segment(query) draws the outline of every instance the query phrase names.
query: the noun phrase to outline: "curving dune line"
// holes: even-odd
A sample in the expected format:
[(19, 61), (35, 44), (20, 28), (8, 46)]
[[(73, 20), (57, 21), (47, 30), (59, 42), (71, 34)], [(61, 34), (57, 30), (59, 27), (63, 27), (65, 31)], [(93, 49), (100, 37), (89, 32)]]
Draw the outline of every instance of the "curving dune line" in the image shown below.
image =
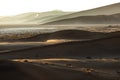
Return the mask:
[(113, 33), (108, 36), (109, 37), (104, 38), (91, 40), (85, 41), (77, 41), (62, 43), (60, 43), (52, 45), (44, 46), (40, 47), (36, 47), (27, 49), (17, 50), (6, 52), (1, 53), (0, 56), (0, 57), (4, 59), (8, 59), (25, 58), (46, 58), (63, 57), (69, 57), (73, 58), (71, 57), (85, 58), (89, 57), (98, 58), (105, 58), (103, 57), (109, 58), (113, 58), (120, 57), (120, 41), (119, 43), (120, 39), (120, 35), (119, 32), (115, 32), (117, 33)]

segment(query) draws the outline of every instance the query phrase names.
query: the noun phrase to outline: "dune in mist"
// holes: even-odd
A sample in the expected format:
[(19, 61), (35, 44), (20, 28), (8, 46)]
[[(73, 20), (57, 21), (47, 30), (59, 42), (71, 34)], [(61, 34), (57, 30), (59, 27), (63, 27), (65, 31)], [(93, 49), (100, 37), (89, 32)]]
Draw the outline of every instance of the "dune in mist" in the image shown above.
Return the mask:
[(88, 18), (90, 15), (90, 17), (92, 16), (103, 15), (107, 15), (107, 16), (109, 15), (116, 14), (120, 13), (120, 8), (119, 10), (120, 6), (120, 3), (115, 3), (117, 4), (113, 4), (97, 8), (83, 11), (77, 12), (64, 12), (56, 10), (54, 11), (42, 12), (44, 13), (35, 12), (27, 13), (19, 15), (13, 16), (4, 16), (0, 18), (0, 24), (47, 24), (51, 22), (62, 20), (70, 19), (72, 18), (76, 18), (80, 17), (85, 16)]
[(53, 21), (53, 22), (56, 21), (68, 19), (75, 18), (83, 16), (91, 16), (104, 15), (109, 15), (116, 14), (120, 13), (120, 8), (119, 10), (120, 4), (120, 3), (117, 3), (109, 5), (101, 7), (100, 7), (93, 9), (83, 11), (71, 13), (71, 14), (60, 16), (52, 19), (50, 22)]
[(120, 13), (116, 14), (110, 15), (104, 15), (90, 16), (80, 16), (73, 18), (60, 20), (52, 22), (46, 23), (48, 25), (74, 25), (87, 24), (119, 24), (120, 22)]
[(13, 25), (14, 24), (41, 24), (47, 22), (51, 19), (62, 15), (66, 15), (72, 13), (70, 12), (64, 12), (56, 10), (53, 11), (43, 12), (42, 13), (38, 12), (31, 12), (17, 15), (13, 16), (4, 16), (0, 18), (0, 24), (9, 24), (7, 25), (11, 24)]

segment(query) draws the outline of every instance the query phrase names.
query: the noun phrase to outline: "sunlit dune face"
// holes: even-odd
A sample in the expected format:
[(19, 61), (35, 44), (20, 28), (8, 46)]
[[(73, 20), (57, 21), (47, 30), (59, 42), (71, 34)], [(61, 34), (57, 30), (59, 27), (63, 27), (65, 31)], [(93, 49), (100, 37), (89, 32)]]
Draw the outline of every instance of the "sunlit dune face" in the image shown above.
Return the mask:
[(106, 63), (113, 62), (119, 62), (119, 60), (111, 59), (113, 58), (109, 59), (90, 59), (92, 60), (86, 59), (77, 59), (63, 58), (54, 58), (40, 59), (29, 59), (25, 58), (27, 59), (14, 59), (11, 61), (25, 62), (23, 61), (27, 60), (31, 62), (35, 62), (48, 61), (52, 61), (50, 62), (55, 61), (73, 61), (86, 62), (108, 62)]
[(63, 58), (50, 58), (48, 59), (40, 59), (43, 61), (79, 61), (81, 60), (75, 59)]
[(27, 60), (29, 62), (48, 62), (61, 61), (67, 61), (68, 62), (72, 61), (76, 62), (81, 60), (75, 59), (63, 58), (50, 58), (48, 59), (14, 59), (11, 61), (24, 62)]
[(4, 42), (0, 43), (0, 45), (5, 45), (9, 43), (7, 42)]
[(75, 41), (79, 41), (77, 40), (65, 39), (50, 39), (45, 41), (48, 43), (57, 43), (68, 42)]
[(54, 43), (65, 42), (65, 40), (61, 40), (55, 39), (51, 39), (46, 41), (48, 43)]

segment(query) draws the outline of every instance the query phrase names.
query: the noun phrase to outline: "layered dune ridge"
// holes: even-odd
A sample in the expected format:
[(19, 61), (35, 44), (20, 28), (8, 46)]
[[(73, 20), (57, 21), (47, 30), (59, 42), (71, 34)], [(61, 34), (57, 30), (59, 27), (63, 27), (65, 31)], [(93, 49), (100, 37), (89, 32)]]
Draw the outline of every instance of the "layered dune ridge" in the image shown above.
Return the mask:
[[(1, 17), (0, 20), (0, 24), (64, 24), (62, 23), (67, 24), (72, 24), (72, 23), (76, 24), (83, 24), (87, 23), (88, 25), (88, 23), (92, 24), (92, 23), (96, 24), (94, 23), (99, 24), (97, 23), (102, 24), (100, 23), (104, 24), (111, 23), (109, 22), (116, 24), (114, 23), (119, 23), (120, 21), (118, 16), (118, 18), (113, 16), (117, 16), (120, 12), (119, 7), (120, 7), (120, 3), (117, 3), (113, 4), (97, 8), (83, 11), (77, 12), (64, 12), (57, 10), (45, 12), (42, 13), (36, 12), (25, 13), (20, 15), (13, 16)], [(107, 19), (113, 19), (111, 20), (105, 20)], [(114, 18), (111, 18), (109, 17), (113, 17)], [(69, 22), (73, 22), (71, 23)], [(102, 15), (104, 16), (101, 16)], [(80, 19), (81, 18), (83, 19)], [(89, 20), (86, 20), (87, 19)], [(99, 19), (101, 20), (98, 20)], [(75, 20), (77, 21), (74, 21)], [(94, 21), (91, 21), (92, 20)], [(98, 21), (95, 21), (96, 20)], [(115, 22), (116, 21), (118, 22)]]
[[(75, 18), (76, 19), (80, 17), (82, 17), (84, 22), (84, 18), (86, 18), (91, 19), (86, 21), (90, 22), (88, 23), (92, 22), (90, 20), (94, 20), (94, 18), (97, 19), (98, 17), (98, 20), (100, 16), (98, 15), (103, 15), (102, 21), (103, 19), (104, 21), (106, 17), (114, 14), (119, 14), (120, 13), (119, 6), (120, 8), (120, 3), (116, 3), (116, 4), (109, 5), (97, 8), (83, 11), (73, 13), (66, 15), (60, 16), (56, 18), (53, 18), (53, 19), (53, 23), (52, 21), (47, 24), (54, 24), (52, 23), (56, 24), (59, 23), (57, 24), (61, 23), (65, 21), (67, 22), (67, 19), (69, 22), (69, 18), (71, 22), (74, 23), (76, 22), (74, 21), (72, 22), (71, 18), (74, 19)], [(93, 16), (93, 19), (88, 18), (91, 17), (92, 18)], [(58, 22), (57, 23), (54, 23), (54, 20), (56, 22)], [(60, 21), (61, 22), (59, 22), (56, 21)], [(100, 23), (102, 22), (97, 22)], [(82, 20), (81, 18), (80, 20)], [(94, 23), (93, 21), (92, 23)]]
[(89, 16), (80, 16), (72, 18), (68, 19), (70, 18), (66, 19), (60, 20), (52, 22), (47, 23), (45, 24), (52, 25), (64, 25), (62, 24), (67, 25), (73, 25), (86, 24), (119, 24), (120, 22), (120, 14), (118, 13), (119, 14), (105, 15)]
[(115, 4), (109, 5), (89, 10), (78, 12), (72, 12), (52, 11), (40, 13), (35, 12), (27, 13), (19, 15), (6, 17), (0, 17), (0, 80), (120, 80), (120, 8), (120, 2)]
[[(1, 55), (0, 56), (3, 58), (7, 58), (5, 59), (11, 58), (9, 59), (14, 58), (12, 59), (17, 58), (15, 59), (20, 58), (45, 58), (54, 57), (52, 58), (59, 57), (69, 57), (73, 58), (71, 57), (86, 58), (87, 56), (89, 57), (102, 58), (107, 57), (105, 58), (110, 58), (119, 57), (119, 51), (120, 53), (119, 49), (120, 49), (119, 47), (120, 43), (119, 44), (120, 36), (120, 32), (111, 32), (113, 33), (108, 33), (106, 37), (95, 39), (88, 40), (82, 41), (72, 41), (63, 43), (59, 43), (51, 45), (48, 45), (37, 47), (25, 49), (13, 50), (14, 51), (1, 52)], [(48, 41), (49, 43), (49, 38)], [(54, 38), (53, 41), (54, 43)]]
[[(51, 39), (60, 40), (60, 39), (63, 40), (83, 40), (87, 39), (85, 40), (90, 39), (94, 39), (102, 37), (105, 37), (103, 36), (107, 33), (95, 32), (86, 31), (82, 30), (73, 29), (69, 30), (62, 30), (54, 32), (48, 33), (40, 34), (33, 36), (25, 38), (9, 40), (10, 41), (46, 41), (50, 39), (51, 41)], [(5, 40), (6, 39), (2, 40), (1, 39), (1, 43), (3, 41), (7, 41), (7, 39)]]

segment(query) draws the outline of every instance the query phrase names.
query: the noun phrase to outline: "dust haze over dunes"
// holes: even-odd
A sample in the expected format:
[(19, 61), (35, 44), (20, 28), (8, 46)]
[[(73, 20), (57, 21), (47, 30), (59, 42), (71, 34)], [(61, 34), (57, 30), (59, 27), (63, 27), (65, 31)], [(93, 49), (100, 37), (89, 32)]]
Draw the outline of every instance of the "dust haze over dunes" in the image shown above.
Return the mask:
[[(111, 17), (118, 19), (118, 21), (116, 22), (115, 23), (114, 18), (113, 20), (115, 24), (116, 23), (118, 23), (119, 21), (119, 15), (112, 15), (114, 14), (118, 14), (120, 13), (119, 6), (120, 8), (120, 3), (115, 3), (117, 4), (114, 4), (106, 6), (93, 9), (79, 12), (63, 12), (58, 10), (46, 12), (40, 13), (35, 12), (27, 13), (19, 15), (13, 16), (4, 17), (0, 17), (0, 24), (49, 24), (47, 23), (52, 22), (56, 21), (55, 22), (60, 20), (62, 21), (63, 19), (63, 21), (67, 19), (68, 20), (72, 18), (73, 18), (72, 20), (74, 20), (75, 17), (76, 18), (81, 18), (82, 16), (84, 22), (84, 17), (85, 19), (85, 20), (90, 18), (90, 19), (87, 23), (89, 23), (89, 21), (93, 20), (94, 24), (95, 22), (97, 23), (99, 22), (94, 21), (102, 17), (102, 20), (105, 22), (103, 23), (108, 23), (104, 21), (105, 19), (106, 21), (106, 17), (108, 20), (110, 16)], [(99, 15), (105, 15), (103, 16), (97, 16)], [(111, 20), (112, 18), (110, 18)], [(76, 21), (74, 21), (72, 21), (74, 22)], [(92, 19), (91, 18), (94, 18)]]
[(81, 16), (73, 18), (61, 20), (56, 21), (48, 23), (46, 24), (53, 25), (64, 25), (62, 24), (67, 25), (73, 25), (86, 24), (119, 24), (120, 22), (120, 13), (116, 14), (110, 15), (104, 15), (90, 16)]
[(120, 13), (119, 6), (120, 8), (120, 3), (115, 3), (117, 4), (114, 4), (106, 6), (93, 9), (89, 10), (81, 11), (82, 12), (77, 12), (63, 16), (58, 17), (53, 19), (55, 21), (59, 20), (63, 20), (68, 19), (75, 18), (83, 16), (83, 17), (86, 16), (91, 16), (104, 15), (108, 15), (119, 14)]
[(120, 8), (120, 2), (115, 4), (109, 5), (89, 10), (78, 12), (71, 12), (53, 11), (45, 12), (41, 13), (37, 12), (26, 13), (14, 16), (0, 17), (0, 80), (11, 80), (9, 79), (16, 80), (120, 80)]
[(48, 21), (51, 20), (51, 19), (62, 15), (66, 15), (71, 13), (73, 12), (64, 12), (56, 10), (52, 11), (46, 12), (39, 13), (41, 12), (33, 12), (21, 14), (13, 16), (6, 16), (0, 17), (0, 24), (42, 24), (46, 22), (50, 22)]

